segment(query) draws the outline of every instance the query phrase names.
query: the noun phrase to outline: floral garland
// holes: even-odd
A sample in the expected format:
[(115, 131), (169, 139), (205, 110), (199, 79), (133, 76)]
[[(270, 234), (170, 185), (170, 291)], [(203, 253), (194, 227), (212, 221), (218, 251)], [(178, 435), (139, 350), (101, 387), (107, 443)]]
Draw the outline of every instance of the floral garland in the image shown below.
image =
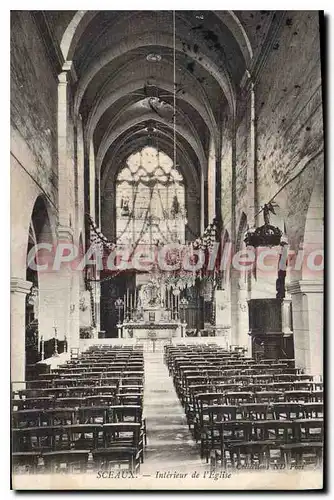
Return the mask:
[[(192, 242), (190, 242), (186, 245), (190, 248), (191, 247), (195, 250), (199, 249), (203, 249), (203, 250), (212, 248), (214, 243), (217, 239), (217, 224), (215, 218), (207, 227), (204, 232), (203, 235), (197, 238)], [(116, 248), (117, 244), (109, 240), (104, 235), (100, 229), (96, 225), (90, 216), (87, 213), (87, 217), (91, 228), (90, 237), (92, 243), (97, 244), (101, 243), (103, 246), (112, 251)]]
[[(202, 236), (197, 238), (195, 241), (187, 243), (182, 251), (178, 249), (176, 249), (167, 256), (170, 263), (180, 263), (186, 253), (190, 252), (190, 254), (195, 250), (210, 251), (213, 247), (214, 242), (217, 241), (217, 223), (215, 219), (206, 228)], [(167, 277), (166, 282), (167, 286), (180, 289), (184, 289), (195, 285), (196, 277), (203, 278), (201, 271), (197, 272), (185, 272), (183, 275), (172, 273)], [(102, 251), (104, 247), (111, 251), (115, 251), (117, 244), (107, 239), (93, 221), (89, 214), (86, 214), (90, 227), (90, 237), (91, 243)], [(110, 276), (101, 280), (95, 280), (100, 282), (109, 281), (115, 278), (117, 276)], [(139, 240), (133, 247), (134, 252)], [(139, 239), (141, 238), (142, 234), (140, 234)]]

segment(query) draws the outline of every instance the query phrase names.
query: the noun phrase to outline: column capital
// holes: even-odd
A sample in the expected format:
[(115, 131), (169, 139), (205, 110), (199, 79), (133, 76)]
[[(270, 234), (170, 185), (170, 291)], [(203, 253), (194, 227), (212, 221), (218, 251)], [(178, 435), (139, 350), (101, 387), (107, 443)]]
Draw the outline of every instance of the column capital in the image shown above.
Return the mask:
[(64, 63), (62, 68), (63, 72), (67, 72), (70, 76), (71, 79), (73, 83), (76, 83), (78, 78), (77, 77), (76, 71), (75, 68), (74, 63), (75, 62), (66, 60)]
[(73, 228), (69, 226), (59, 225), (58, 224), (57, 231), (58, 240), (63, 240), (73, 242), (73, 237), (74, 233)]
[(302, 293), (323, 293), (323, 281), (319, 280), (298, 280), (290, 282), (287, 286), (287, 291), (292, 295)]
[(33, 283), (24, 279), (16, 277), (11, 277), (10, 285), (11, 287), (11, 292), (14, 293), (22, 293), (26, 295), (30, 292)]
[(68, 82), (68, 75), (67, 77), (68, 73), (66, 71), (62, 71), (58, 76), (58, 80), (59, 84), (61, 84), (66, 85)]

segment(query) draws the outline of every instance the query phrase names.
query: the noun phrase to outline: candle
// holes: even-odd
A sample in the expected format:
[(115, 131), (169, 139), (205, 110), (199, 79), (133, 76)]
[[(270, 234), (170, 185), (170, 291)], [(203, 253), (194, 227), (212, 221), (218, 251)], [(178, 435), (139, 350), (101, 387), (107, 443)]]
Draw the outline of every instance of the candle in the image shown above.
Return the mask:
[(127, 289), (127, 299), (126, 303), (127, 305), (127, 309), (129, 309), (129, 289)]
[(124, 308), (124, 318), (126, 314), (126, 296), (124, 293), (124, 300), (123, 298)]

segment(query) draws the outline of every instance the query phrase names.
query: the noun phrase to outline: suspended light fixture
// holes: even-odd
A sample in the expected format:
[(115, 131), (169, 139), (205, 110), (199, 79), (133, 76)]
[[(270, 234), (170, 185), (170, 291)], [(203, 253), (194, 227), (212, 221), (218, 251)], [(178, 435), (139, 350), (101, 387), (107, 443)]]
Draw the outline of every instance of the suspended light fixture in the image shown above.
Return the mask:
[[(149, 62), (153, 63), (157, 63), (161, 61), (162, 59), (162, 55), (156, 52), (151, 52), (146, 56), (146, 60)], [(159, 22), (158, 15), (158, 11), (156, 11), (155, 14), (155, 21), (156, 25), (155, 34), (155, 44), (154, 44), (157, 48), (158, 44), (158, 40), (159, 26), (158, 27)]]
[(162, 60), (162, 56), (160, 54), (156, 53), (150, 53), (146, 56), (146, 60), (149, 62), (151, 62), (156, 63), (161, 61)]
[(274, 226), (270, 224), (270, 213), (275, 214), (274, 205), (270, 202), (264, 205), (263, 210), (264, 221), (264, 225), (257, 228), (250, 228), (245, 234), (244, 243), (245, 241), (246, 246), (256, 247), (271, 247), (286, 244), (286, 238), (282, 238), (283, 234), (280, 228)]
[(175, 10), (173, 10), (173, 152), (174, 154), (173, 163), (174, 169), (176, 166), (176, 25)]

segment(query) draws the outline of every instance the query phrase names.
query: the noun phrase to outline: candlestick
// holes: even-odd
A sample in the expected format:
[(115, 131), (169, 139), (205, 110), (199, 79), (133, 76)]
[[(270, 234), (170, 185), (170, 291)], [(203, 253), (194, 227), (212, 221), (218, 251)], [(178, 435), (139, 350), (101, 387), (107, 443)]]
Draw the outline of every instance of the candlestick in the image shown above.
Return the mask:
[(126, 313), (126, 296), (124, 293), (124, 301), (123, 299), (124, 307), (124, 319), (125, 321)]
[(57, 332), (57, 328), (55, 327), (54, 327), (55, 332), (55, 336), (54, 339), (55, 337), (54, 353), (54, 354), (52, 355), (57, 356), (59, 355), (58, 350)]
[(44, 361), (44, 354), (45, 356), (44, 349), (44, 338), (42, 334), (41, 336), (41, 361)]

